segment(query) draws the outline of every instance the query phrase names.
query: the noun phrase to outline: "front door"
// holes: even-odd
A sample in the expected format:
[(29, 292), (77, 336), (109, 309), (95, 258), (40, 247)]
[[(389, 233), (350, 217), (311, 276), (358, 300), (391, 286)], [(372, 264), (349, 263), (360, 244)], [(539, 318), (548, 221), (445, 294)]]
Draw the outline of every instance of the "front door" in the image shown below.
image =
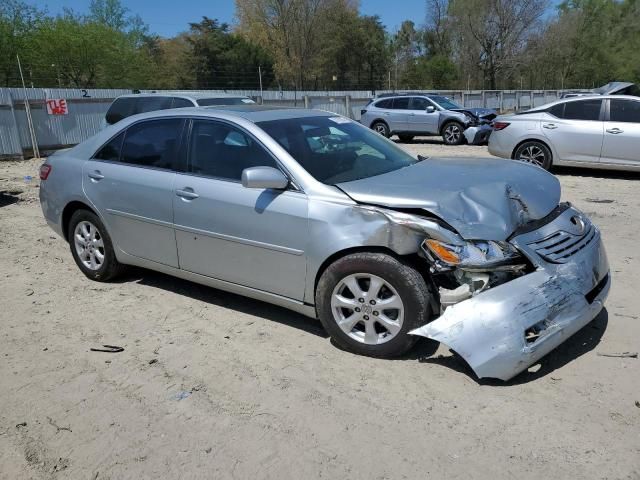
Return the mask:
[(620, 99), (611, 99), (609, 102), (609, 114), (608, 119), (604, 124), (604, 139), (601, 157), (601, 162), (604, 163), (633, 165), (640, 166), (640, 100)]
[[(412, 132), (430, 134), (437, 134), (440, 113), (428, 99), (421, 97), (412, 97), (409, 107), (408, 114), (408, 130)], [(431, 112), (427, 112), (428, 107), (435, 109)]]
[(116, 247), (128, 254), (174, 267), (178, 266), (177, 252), (173, 225), (173, 193), (177, 158), (184, 120), (178, 117), (140, 122), (132, 125), (101, 148), (83, 167), (83, 187), (86, 195), (99, 212)]
[(176, 236), (180, 269), (299, 300), (303, 299), (306, 274), (306, 251), (308, 231), (307, 198), (305, 194), (294, 189), (282, 191), (244, 188), (240, 182), (242, 170), (255, 166), (277, 166), (276, 161), (251, 135), (233, 125), (221, 121), (193, 120), (188, 149), (188, 172), (177, 175), (173, 198)]

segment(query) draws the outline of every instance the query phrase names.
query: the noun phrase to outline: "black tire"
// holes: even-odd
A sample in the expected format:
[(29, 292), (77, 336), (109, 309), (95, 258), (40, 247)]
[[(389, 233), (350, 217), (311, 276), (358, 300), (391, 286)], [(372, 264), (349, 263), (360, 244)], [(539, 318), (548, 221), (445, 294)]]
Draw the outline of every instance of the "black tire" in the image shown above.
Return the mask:
[(456, 121), (447, 121), (443, 126), (441, 131), (443, 140), (446, 145), (460, 145), (464, 143), (465, 139), (463, 134), (464, 130), (464, 126)]
[(400, 134), (398, 135), (400, 142), (405, 143), (409, 143), (413, 140), (414, 136), (415, 135), (404, 134)]
[(527, 141), (518, 146), (513, 155), (513, 159), (538, 166), (548, 171), (552, 168), (552, 154), (549, 148), (542, 142), (531, 140), (532, 141)]
[[(428, 287), (420, 274), (414, 269), (388, 254), (367, 252), (347, 255), (331, 264), (323, 273), (318, 283), (316, 294), (316, 303), (318, 316), (324, 327), (338, 346), (353, 353), (380, 358), (393, 358), (406, 353), (419, 339), (408, 332), (428, 322), (431, 318)], [(375, 345), (356, 340), (343, 331), (335, 319), (332, 304), (333, 292), (344, 279), (355, 274), (369, 274), (379, 277), (394, 288), (401, 299), (404, 309), (404, 317), (400, 329), (390, 340)], [(359, 323), (353, 328), (352, 333), (359, 327), (364, 330), (365, 326)], [(370, 320), (377, 320), (370, 316)], [(361, 305), (367, 305), (366, 301)], [(381, 327), (379, 323), (375, 327)]]
[(371, 129), (375, 131), (385, 137), (388, 138), (392, 135), (387, 124), (383, 121), (376, 121), (371, 125)]
[[(104, 225), (98, 216), (87, 210), (81, 209), (74, 212), (69, 222), (68, 233), (69, 244), (73, 258), (80, 270), (91, 280), (102, 282), (107, 282), (114, 279), (123, 272), (124, 268), (117, 260), (111, 239)], [(103, 260), (96, 269), (92, 269), (84, 264), (77, 250), (75, 238), (76, 227), (83, 222), (88, 222), (96, 228), (97, 232), (95, 238), (102, 241), (102, 247), (91, 246), (103, 256)]]

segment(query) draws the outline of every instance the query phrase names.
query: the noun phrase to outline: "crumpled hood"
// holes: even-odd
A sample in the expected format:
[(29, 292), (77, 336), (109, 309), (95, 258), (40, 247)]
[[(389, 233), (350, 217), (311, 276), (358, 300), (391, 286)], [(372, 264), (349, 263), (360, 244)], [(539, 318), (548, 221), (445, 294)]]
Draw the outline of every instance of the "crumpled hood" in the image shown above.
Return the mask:
[(553, 175), (538, 167), (511, 160), (480, 158), (429, 158), (410, 166), (388, 173), (364, 179), (342, 183), (336, 185), (357, 202), (400, 209), (423, 209), (441, 218), (455, 228), (462, 238), (500, 241), (505, 240), (522, 224), (545, 217), (558, 205), (561, 191), (559, 181)]
[(484, 119), (491, 120), (497, 116), (497, 111), (493, 109), (483, 108), (461, 108), (459, 109), (452, 109), (452, 111), (467, 112), (479, 118)]

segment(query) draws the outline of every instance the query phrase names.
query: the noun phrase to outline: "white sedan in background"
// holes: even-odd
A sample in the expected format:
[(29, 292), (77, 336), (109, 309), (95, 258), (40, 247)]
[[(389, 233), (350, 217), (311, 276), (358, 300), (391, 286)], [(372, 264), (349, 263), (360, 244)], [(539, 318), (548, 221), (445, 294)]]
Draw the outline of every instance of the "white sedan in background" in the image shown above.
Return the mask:
[(548, 170), (554, 165), (578, 166), (624, 170), (640, 170), (640, 97), (617, 95), (587, 96), (565, 99), (520, 113), (499, 116), (494, 121), (494, 130), (489, 139), (489, 152), (496, 156), (518, 160), (537, 165)]

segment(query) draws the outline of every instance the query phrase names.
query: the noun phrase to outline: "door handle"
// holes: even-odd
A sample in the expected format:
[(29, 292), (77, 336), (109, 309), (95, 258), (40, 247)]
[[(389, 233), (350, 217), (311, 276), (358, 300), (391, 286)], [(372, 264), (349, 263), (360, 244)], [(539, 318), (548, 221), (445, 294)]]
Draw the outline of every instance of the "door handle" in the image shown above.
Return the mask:
[(192, 188), (188, 187), (183, 188), (185, 189), (180, 189), (175, 191), (176, 195), (186, 200), (191, 200), (195, 199), (199, 197), (199, 195), (194, 192)]
[(612, 128), (605, 131), (608, 133), (615, 134), (619, 134), (624, 132), (624, 131), (618, 128)]
[(96, 182), (102, 180), (104, 177), (99, 170), (95, 170), (95, 171), (88, 173), (88, 177), (93, 181)]
[(411, 116), (415, 116), (416, 114), (414, 113), (410, 113), (407, 115)]
[(552, 123), (547, 123), (542, 125), (544, 127), (542, 128), (550, 129), (554, 129), (558, 128), (557, 125), (556, 125)]

